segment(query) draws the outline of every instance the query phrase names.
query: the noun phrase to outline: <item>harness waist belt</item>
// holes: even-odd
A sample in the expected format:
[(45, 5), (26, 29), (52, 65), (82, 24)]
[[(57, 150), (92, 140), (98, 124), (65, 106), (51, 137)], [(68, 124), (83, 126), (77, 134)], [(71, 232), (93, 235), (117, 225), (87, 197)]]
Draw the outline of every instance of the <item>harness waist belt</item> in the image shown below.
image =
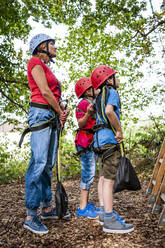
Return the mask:
[(32, 107), (34, 107), (43, 109), (50, 110), (55, 112), (55, 111), (51, 105), (42, 104), (42, 103), (31, 102), (28, 104)]
[(88, 134), (94, 134), (94, 133), (93, 129), (85, 129), (79, 128), (75, 131), (79, 132), (77, 131), (84, 131)]
[(93, 130), (95, 133), (97, 131), (105, 128), (106, 129), (112, 129), (110, 125), (105, 123), (103, 124), (98, 124), (94, 125)]
[[(19, 147), (21, 147), (22, 143), (24, 138), (27, 133), (41, 130), (47, 128), (47, 127), (52, 125), (55, 118), (55, 114), (54, 113), (54, 117), (49, 120), (49, 121), (39, 124), (35, 126), (26, 128), (23, 132), (20, 139), (19, 143)], [(44, 109), (50, 110), (55, 112), (55, 111), (52, 107), (51, 105), (47, 105), (33, 102), (31, 102), (28, 104), (32, 107), (34, 107)], [(55, 128), (54, 126), (53, 129)]]

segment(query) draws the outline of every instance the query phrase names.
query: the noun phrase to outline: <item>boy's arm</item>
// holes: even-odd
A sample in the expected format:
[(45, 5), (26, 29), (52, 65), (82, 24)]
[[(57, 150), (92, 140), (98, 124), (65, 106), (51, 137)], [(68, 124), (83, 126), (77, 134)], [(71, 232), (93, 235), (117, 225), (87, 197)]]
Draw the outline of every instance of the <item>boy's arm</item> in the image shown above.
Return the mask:
[(79, 119), (78, 120), (78, 124), (79, 128), (83, 128), (86, 124), (89, 118), (93, 112), (94, 110), (92, 105), (90, 104), (89, 106), (88, 104), (87, 111), (83, 117)]
[(109, 104), (106, 107), (105, 112), (107, 116), (109, 121), (115, 129), (116, 131), (116, 135), (115, 137), (118, 143), (121, 143), (123, 140), (122, 129), (120, 125), (120, 123), (115, 112), (114, 111), (114, 106)]

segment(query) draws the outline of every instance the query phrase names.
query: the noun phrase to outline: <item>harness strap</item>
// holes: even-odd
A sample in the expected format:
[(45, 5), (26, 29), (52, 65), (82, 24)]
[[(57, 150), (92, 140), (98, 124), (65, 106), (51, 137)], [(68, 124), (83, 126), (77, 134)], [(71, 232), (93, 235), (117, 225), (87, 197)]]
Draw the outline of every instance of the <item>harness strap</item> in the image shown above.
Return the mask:
[(37, 131), (44, 129), (53, 124), (52, 123), (53, 119), (52, 121), (47, 122), (37, 126), (31, 127), (26, 128), (23, 132), (20, 139), (19, 144), (20, 149), (24, 138), (26, 134), (30, 132)]
[(93, 129), (85, 129), (79, 128), (75, 131), (79, 132), (77, 131), (83, 131), (87, 133), (88, 134), (94, 134), (94, 133)]
[(54, 111), (55, 113), (55, 111), (51, 105), (42, 104), (42, 103), (31, 102), (28, 104), (32, 107), (44, 109)]
[(24, 138), (26, 134), (30, 132), (39, 131), (48, 127), (52, 125), (55, 118), (55, 112), (51, 105), (42, 104), (33, 102), (31, 102), (28, 104), (32, 107), (40, 108), (50, 110), (54, 112), (54, 116), (49, 120), (43, 123), (39, 124), (35, 126), (29, 127), (24, 130), (21, 136), (19, 143), (19, 145), (20, 149)]
[(95, 124), (93, 128), (93, 132), (97, 132), (96, 131), (106, 128), (104, 129), (112, 129), (112, 127), (108, 124), (103, 123), (101, 124)]
[(118, 147), (116, 144), (115, 146), (108, 149), (108, 150), (104, 152), (102, 158), (102, 162), (106, 161), (104, 160), (111, 156), (111, 154), (120, 149)]
[(89, 146), (78, 151), (77, 150), (76, 156), (80, 156), (89, 151), (92, 151), (93, 149), (93, 141)]
[(85, 114), (86, 114), (86, 112), (82, 110), (77, 107), (76, 110), (77, 111), (81, 112)]

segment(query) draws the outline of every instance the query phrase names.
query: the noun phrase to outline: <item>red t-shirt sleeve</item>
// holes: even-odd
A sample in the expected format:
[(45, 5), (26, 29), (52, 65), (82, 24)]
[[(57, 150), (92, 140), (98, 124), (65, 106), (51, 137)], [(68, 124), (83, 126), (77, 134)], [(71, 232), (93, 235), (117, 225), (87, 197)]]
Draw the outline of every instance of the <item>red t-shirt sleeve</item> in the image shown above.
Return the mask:
[(28, 71), (31, 71), (35, 65), (41, 65), (43, 68), (43, 64), (45, 64), (37, 57), (33, 57), (28, 63)]
[[(83, 100), (78, 104), (76, 112), (76, 116), (77, 120), (84, 117), (84, 116), (87, 111), (87, 108), (89, 104), (89, 102), (85, 100)], [(81, 112), (82, 110), (83, 112)], [(83, 113), (84, 111), (85, 113)]]

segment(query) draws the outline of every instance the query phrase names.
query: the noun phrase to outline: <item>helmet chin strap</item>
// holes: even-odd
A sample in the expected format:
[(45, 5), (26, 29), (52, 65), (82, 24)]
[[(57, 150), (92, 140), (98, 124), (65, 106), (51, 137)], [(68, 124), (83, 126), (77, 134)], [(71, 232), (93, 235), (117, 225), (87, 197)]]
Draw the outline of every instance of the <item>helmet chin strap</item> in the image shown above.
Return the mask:
[(93, 86), (92, 88), (92, 98), (95, 99), (96, 97), (95, 92)]
[(90, 97), (94, 99), (95, 99), (95, 96), (87, 94), (86, 93), (85, 98)]
[(46, 45), (47, 51), (37, 49), (37, 50), (39, 53), (43, 53), (47, 54), (51, 62), (55, 63), (53, 59), (52, 58), (51, 54), (49, 53), (48, 42), (47, 40)]
[(92, 88), (92, 95), (88, 94), (87, 93), (86, 97), (90, 97), (94, 99), (96, 98), (93, 86)]
[(116, 79), (114, 74), (113, 77), (113, 87), (116, 91)]

